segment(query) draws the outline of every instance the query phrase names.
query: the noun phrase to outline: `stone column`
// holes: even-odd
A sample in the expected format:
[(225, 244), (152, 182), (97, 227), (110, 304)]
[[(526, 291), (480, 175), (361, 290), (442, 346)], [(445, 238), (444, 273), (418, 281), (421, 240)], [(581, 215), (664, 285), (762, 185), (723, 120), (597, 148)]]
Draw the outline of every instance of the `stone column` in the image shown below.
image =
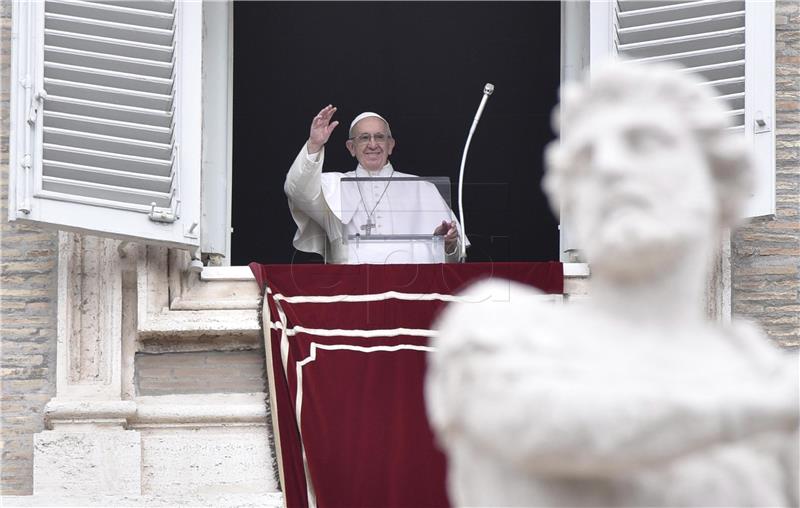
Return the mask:
[(34, 494), (68, 493), (72, 496), (84, 494), (137, 495), (141, 493), (141, 441), (138, 431), (127, 430), (128, 419), (136, 415), (136, 403), (131, 400), (122, 400), (123, 359), (122, 354), (122, 261), (119, 241), (71, 233), (60, 232), (59, 237), (57, 380), (57, 395), (45, 407), (46, 430), (34, 437)]
[(714, 259), (710, 261), (710, 265), (707, 276), (705, 293), (706, 313), (709, 320), (725, 324), (730, 324), (732, 317), (732, 306), (731, 301), (732, 295), (731, 272), (731, 233), (730, 229), (725, 229), (720, 236), (718, 250), (715, 254)]

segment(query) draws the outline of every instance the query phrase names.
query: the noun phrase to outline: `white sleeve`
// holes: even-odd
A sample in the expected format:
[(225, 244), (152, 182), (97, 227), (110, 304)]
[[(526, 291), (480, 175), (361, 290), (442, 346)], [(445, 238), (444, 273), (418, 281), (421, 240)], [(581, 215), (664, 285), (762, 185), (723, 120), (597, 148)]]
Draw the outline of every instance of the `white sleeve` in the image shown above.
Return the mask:
[(288, 198), (288, 203), (291, 214), (298, 228), (293, 240), (293, 245), (299, 250), (307, 252), (316, 252), (324, 257), (331, 230), (330, 209), (327, 204), (322, 189), (322, 170), (324, 159), (324, 148), (315, 154), (309, 154), (305, 144), (295, 159), (286, 176), (284, 190)]
[(324, 146), (317, 154), (309, 154), (305, 143), (288, 171), (285, 182), (284, 189), (290, 200), (303, 209), (313, 204), (318, 204), (322, 200), (321, 191), (321, 175), (324, 159)]

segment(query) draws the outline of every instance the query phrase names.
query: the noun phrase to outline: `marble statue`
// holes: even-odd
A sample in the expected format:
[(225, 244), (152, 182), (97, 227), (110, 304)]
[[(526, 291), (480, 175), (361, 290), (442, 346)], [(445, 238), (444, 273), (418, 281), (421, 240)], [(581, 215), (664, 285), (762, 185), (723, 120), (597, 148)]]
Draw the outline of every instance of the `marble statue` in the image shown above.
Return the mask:
[(548, 147), (544, 186), (554, 210), (568, 221), (587, 257), (592, 273), (590, 298), (563, 305), (546, 304), (530, 289), (486, 281), (466, 290), (466, 295), (511, 293), (510, 300), (452, 304), (440, 320), (435, 353), (431, 353), (425, 393), (429, 416), (437, 441), (448, 456), (448, 490), (454, 506), (798, 506), (798, 360), (773, 346), (761, 331), (745, 322), (711, 323), (705, 317), (703, 299), (707, 268), (723, 227), (732, 226), (751, 187), (750, 161), (741, 135), (727, 130), (726, 108), (693, 75), (668, 67), (615, 62), (594, 74), (589, 82), (564, 87), (554, 119), (561, 136)]

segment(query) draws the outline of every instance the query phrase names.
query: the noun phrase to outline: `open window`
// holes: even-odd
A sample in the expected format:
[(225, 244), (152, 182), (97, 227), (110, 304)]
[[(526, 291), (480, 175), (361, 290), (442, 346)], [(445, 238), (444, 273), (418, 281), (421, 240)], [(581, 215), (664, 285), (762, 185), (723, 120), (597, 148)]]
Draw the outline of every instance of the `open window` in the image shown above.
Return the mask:
[[(273, 182), (281, 182), (287, 165), (237, 164), (237, 175), (232, 175), (233, 141), (233, 7), (230, 2), (116, 1), (53, 0), (32, 2), (13, 1), (9, 218), (57, 227), (204, 251), (230, 260), (232, 182), (245, 174), (268, 173)], [(705, 78), (731, 106), (739, 129), (752, 145), (756, 156), (758, 188), (749, 205), (748, 216), (774, 214), (774, 3), (712, 0), (668, 1), (601, 0), (561, 3), (561, 80), (577, 76), (583, 69), (615, 55), (647, 61), (679, 61)], [(508, 235), (533, 238), (521, 251), (539, 249), (554, 258), (555, 248), (542, 248), (541, 235), (532, 234), (534, 223), (553, 230), (555, 225), (543, 200), (528, 195), (536, 185), (529, 175), (541, 170), (541, 148), (549, 139), (549, 116), (558, 82), (541, 85), (553, 59), (558, 67), (558, 8), (545, 16), (515, 16), (505, 25), (478, 23), (473, 31), (501, 30), (514, 48), (525, 48), (536, 65), (506, 65), (507, 49), (493, 58), (491, 71), (474, 83), (463, 80), (455, 87), (411, 87), (415, 74), (406, 70), (421, 59), (398, 51), (377, 33), (371, 44), (346, 44), (331, 50), (333, 65), (364, 61), (364, 51), (405, 65), (394, 65), (391, 77), (383, 72), (356, 91), (364, 106), (401, 111), (406, 118), (392, 118), (404, 136), (398, 157), (406, 157), (404, 166), (416, 172), (424, 166), (440, 175), (458, 166), (443, 159), (434, 163), (407, 150), (410, 140), (430, 119), (419, 116), (440, 110), (463, 89), (472, 94), (456, 100), (456, 109), (441, 116), (450, 122), (426, 131), (418, 153), (460, 155), (462, 133), (452, 127), (461, 122), (466, 130), (483, 82), (517, 70), (532, 68), (539, 88), (526, 88), (521, 101), (503, 103), (518, 76), (503, 75), (470, 155), (472, 166), (486, 172), (477, 193), (499, 192), (522, 196), (538, 208), (511, 214)], [(302, 106), (277, 94), (294, 109), (279, 118), (263, 114), (245, 142), (264, 150), (279, 146), (288, 162), (302, 139), (311, 103), (322, 105), (331, 97), (309, 96)], [(256, 84), (262, 94), (249, 94), (246, 106), (252, 110), (267, 99), (268, 91), (285, 85), (287, 73), (257, 60), (251, 67), (263, 69), (264, 81)], [(542, 120), (536, 143), (507, 126), (514, 110)], [(380, 94), (392, 85), (412, 96), (435, 96), (432, 106), (417, 112), (396, 102), (399, 92), (382, 101)], [(288, 221), (280, 184), (268, 188), (249, 186), (260, 201), (279, 203)], [(280, 223), (268, 240), (290, 246), (292, 225)], [(462, 66), (450, 57), (437, 60), (443, 69), (461, 68), (480, 60), (479, 53), (469, 53)], [(377, 18), (381, 9), (399, 9), (403, 6), (360, 3), (351, 7)], [(515, 182), (498, 188), (495, 167), (514, 167)], [(434, 35), (421, 41), (425, 56), (447, 41)], [(332, 73), (331, 84), (338, 89), (352, 89), (341, 74)], [(505, 155), (521, 150), (520, 164), (497, 161)], [(294, 17), (290, 3), (277, 3), (277, 12)], [(532, 19), (552, 28), (545, 41), (543, 30), (531, 28)], [(538, 39), (512, 38), (513, 33), (537, 33)], [(443, 17), (450, 14), (455, 4), (440, 5)], [(271, 17), (268, 21), (278, 31), (285, 23)], [(351, 170), (346, 160), (329, 169)], [(562, 230), (561, 252), (571, 246)], [(313, 73), (314, 69), (300, 62), (297, 71)], [(269, 215), (270, 229), (282, 218)], [(444, 143), (453, 142), (454, 150), (440, 150)], [(425, 31), (417, 30), (410, 36), (421, 40)], [(425, 15), (435, 21), (436, 5)], [(488, 218), (497, 210), (480, 210)], [(475, 10), (484, 4), (465, 3)], [(485, 231), (499, 231), (488, 223)], [(282, 44), (268, 50), (281, 52)]]
[(386, 115), (397, 143), (390, 160), (397, 171), (428, 177), (448, 176), (456, 196), (462, 150), (486, 81), (496, 85), (472, 142), (466, 166), (463, 202), (470, 244), (469, 261), (540, 261), (558, 258), (558, 227), (540, 186), (544, 146), (553, 139), (551, 116), (560, 82), (560, 3), (553, 2), (235, 2), (234, 7), (234, 151), (232, 264), (239, 265), (255, 260), (268, 263), (315, 262), (322, 258), (297, 252), (291, 246), (296, 227), (289, 213), (283, 183), (287, 170), (307, 138), (311, 118), (329, 102), (339, 107), (334, 119), (341, 121), (325, 148), (325, 171), (349, 172), (357, 165), (345, 148), (349, 122), (365, 109)]

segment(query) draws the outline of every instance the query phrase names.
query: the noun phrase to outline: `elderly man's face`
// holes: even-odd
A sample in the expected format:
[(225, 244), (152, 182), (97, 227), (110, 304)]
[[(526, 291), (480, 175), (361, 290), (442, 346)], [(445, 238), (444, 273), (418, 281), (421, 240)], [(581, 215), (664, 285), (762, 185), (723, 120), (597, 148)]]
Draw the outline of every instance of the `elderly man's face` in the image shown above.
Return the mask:
[(395, 145), (394, 139), (389, 136), (388, 125), (377, 117), (367, 117), (355, 124), (352, 134), (353, 139), (347, 141), (346, 145), (351, 154), (356, 157), (362, 167), (370, 171), (378, 171), (386, 165)]
[(648, 271), (662, 269), (686, 250), (690, 242), (707, 241), (716, 223), (716, 202), (709, 170), (700, 146), (693, 134), (674, 110), (664, 106), (647, 107), (617, 106), (588, 111), (581, 119), (569, 139), (573, 167), (567, 204), (580, 244), (586, 251), (590, 263), (607, 272), (636, 277)]

